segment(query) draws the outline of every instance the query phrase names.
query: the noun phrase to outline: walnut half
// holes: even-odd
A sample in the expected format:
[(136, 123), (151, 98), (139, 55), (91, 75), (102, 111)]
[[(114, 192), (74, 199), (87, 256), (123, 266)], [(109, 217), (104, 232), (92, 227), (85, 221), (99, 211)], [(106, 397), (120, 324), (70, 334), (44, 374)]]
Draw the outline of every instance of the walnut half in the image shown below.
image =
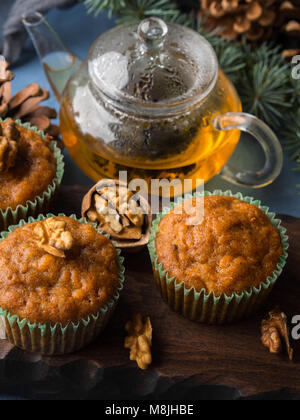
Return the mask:
[(289, 332), (287, 322), (287, 317), (279, 308), (275, 308), (275, 310), (271, 311), (267, 319), (263, 320), (261, 330), (262, 338), (262, 342), (264, 346), (268, 348), (271, 354), (280, 354), (283, 349), (282, 342), (285, 341), (287, 352), (290, 360), (293, 361), (293, 350), (291, 347), (289, 337)]
[(13, 120), (9, 120), (0, 125), (0, 173), (5, 173), (15, 165), (16, 160), (18, 152), (18, 143), (20, 136), (19, 132), (14, 121)]
[(127, 322), (125, 327), (128, 334), (125, 340), (125, 348), (130, 349), (130, 360), (136, 361), (140, 369), (145, 370), (151, 365), (152, 361), (151, 347), (152, 345), (152, 334), (153, 332), (151, 322), (149, 316), (144, 323), (141, 314), (137, 314), (133, 316), (131, 321)]
[(66, 222), (59, 220), (55, 218), (49, 218), (39, 223), (35, 226), (34, 233), (37, 239), (39, 247), (48, 253), (56, 257), (62, 258), (66, 258), (65, 251), (70, 250), (74, 244), (74, 240), (70, 232), (66, 230)]

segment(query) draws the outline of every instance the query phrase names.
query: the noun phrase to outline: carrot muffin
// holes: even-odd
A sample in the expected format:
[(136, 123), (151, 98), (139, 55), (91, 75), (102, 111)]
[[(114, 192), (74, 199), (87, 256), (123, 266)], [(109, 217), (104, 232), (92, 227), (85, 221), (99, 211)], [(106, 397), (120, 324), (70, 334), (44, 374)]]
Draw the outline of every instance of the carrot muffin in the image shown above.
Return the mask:
[(13, 120), (8, 120), (0, 123), (0, 210), (4, 211), (8, 208), (15, 209), (19, 205), (26, 205), (27, 201), (32, 201), (46, 190), (55, 178), (57, 170), (57, 161), (47, 142), (42, 139), (38, 132), (15, 123)]
[[(188, 226), (186, 222), (190, 216), (184, 211), (179, 215), (172, 211), (160, 222), (155, 244), (158, 261), (168, 273), (170, 277), (175, 277), (178, 283), (183, 282), (188, 289), (194, 287), (199, 293), (203, 288), (208, 293), (213, 292), (215, 296), (225, 295), (230, 296), (234, 293), (240, 294), (244, 291), (254, 287), (259, 287), (274, 271), (283, 253), (280, 234), (278, 230), (263, 211), (253, 205), (229, 196), (209, 196), (204, 199), (205, 214), (203, 223), (196, 226)], [(196, 203), (196, 199), (193, 199), (193, 207)]]
[(168, 212), (160, 213), (152, 224), (151, 235), (148, 247), (153, 267), (155, 280), (163, 298), (173, 310), (193, 321), (210, 324), (224, 324), (239, 320), (256, 312), (268, 297), (283, 270), (287, 260), (288, 238), (280, 220), (258, 201), (250, 197), (244, 197), (239, 193), (234, 196), (230, 191), (224, 193), (218, 190), (212, 193), (204, 191), (204, 217), (201, 224), (192, 223), (194, 216), (189, 215), (191, 205), (196, 206), (197, 194), (185, 201), (181, 198), (177, 207), (173, 204)]
[(118, 290), (120, 269), (117, 252), (112, 243), (108, 238), (102, 235), (92, 226), (67, 217), (54, 217), (38, 222), (24, 225), (8, 235), (0, 244), (0, 306), (11, 314), (30, 321), (30, 323), (51, 324), (61, 323), (63, 327), (70, 323), (85, 319), (92, 315), (96, 315), (111, 300)]

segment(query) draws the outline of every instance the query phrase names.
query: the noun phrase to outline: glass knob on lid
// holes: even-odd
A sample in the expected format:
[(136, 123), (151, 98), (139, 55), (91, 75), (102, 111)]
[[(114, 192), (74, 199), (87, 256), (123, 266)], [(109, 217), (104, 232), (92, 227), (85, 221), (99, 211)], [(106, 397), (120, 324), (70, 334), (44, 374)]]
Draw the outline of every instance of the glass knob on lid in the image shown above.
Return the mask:
[(145, 20), (141, 22), (138, 28), (138, 34), (141, 39), (148, 50), (154, 50), (162, 48), (165, 42), (166, 38), (168, 34), (168, 27), (166, 23), (162, 20), (157, 18), (151, 18)]

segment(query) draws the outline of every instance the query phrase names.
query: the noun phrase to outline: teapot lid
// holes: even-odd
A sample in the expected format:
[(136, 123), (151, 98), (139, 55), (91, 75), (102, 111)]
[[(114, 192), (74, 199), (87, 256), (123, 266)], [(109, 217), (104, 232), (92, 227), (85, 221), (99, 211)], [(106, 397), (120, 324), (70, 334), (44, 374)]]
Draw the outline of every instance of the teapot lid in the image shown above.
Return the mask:
[(138, 105), (146, 110), (164, 107), (172, 108), (198, 101), (207, 96), (215, 85), (218, 74), (218, 64), (216, 55), (212, 47), (204, 38), (194, 31), (176, 24), (167, 24), (159, 18), (149, 18), (140, 23), (126, 24), (115, 28), (107, 32), (96, 41), (89, 54), (89, 72), (94, 83), (106, 97), (120, 104), (125, 103), (127, 107)]

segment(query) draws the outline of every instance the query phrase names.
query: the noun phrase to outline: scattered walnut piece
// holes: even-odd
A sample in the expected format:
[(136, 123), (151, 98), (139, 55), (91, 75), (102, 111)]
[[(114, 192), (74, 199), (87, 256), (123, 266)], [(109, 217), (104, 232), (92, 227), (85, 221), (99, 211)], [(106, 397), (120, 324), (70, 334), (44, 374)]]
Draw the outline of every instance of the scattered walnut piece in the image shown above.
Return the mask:
[(125, 348), (130, 349), (130, 360), (136, 361), (140, 369), (145, 370), (151, 365), (152, 361), (151, 349), (152, 343), (152, 331), (153, 333), (151, 322), (149, 317), (147, 317), (146, 322), (143, 322), (142, 314), (137, 314), (133, 316), (132, 320), (127, 323), (125, 327), (128, 334), (125, 340)]
[(269, 317), (267, 319), (263, 320), (261, 329), (262, 337), (262, 341), (263, 345), (269, 349), (270, 353), (275, 354), (279, 354), (283, 351), (282, 341), (285, 341), (287, 352), (290, 360), (293, 361), (293, 350), (291, 347), (289, 337), (289, 331), (287, 323), (287, 317), (278, 307), (269, 313)]
[(9, 120), (0, 126), (0, 173), (5, 173), (15, 165), (16, 160), (18, 152), (18, 141), (20, 137), (20, 134), (13, 120)]
[(61, 258), (66, 258), (65, 251), (70, 250), (74, 244), (74, 240), (70, 232), (66, 230), (66, 222), (60, 220), (56, 220), (56, 218), (50, 218), (39, 223), (35, 226), (34, 233), (37, 237), (38, 241), (38, 244), (43, 250), (52, 255)]

